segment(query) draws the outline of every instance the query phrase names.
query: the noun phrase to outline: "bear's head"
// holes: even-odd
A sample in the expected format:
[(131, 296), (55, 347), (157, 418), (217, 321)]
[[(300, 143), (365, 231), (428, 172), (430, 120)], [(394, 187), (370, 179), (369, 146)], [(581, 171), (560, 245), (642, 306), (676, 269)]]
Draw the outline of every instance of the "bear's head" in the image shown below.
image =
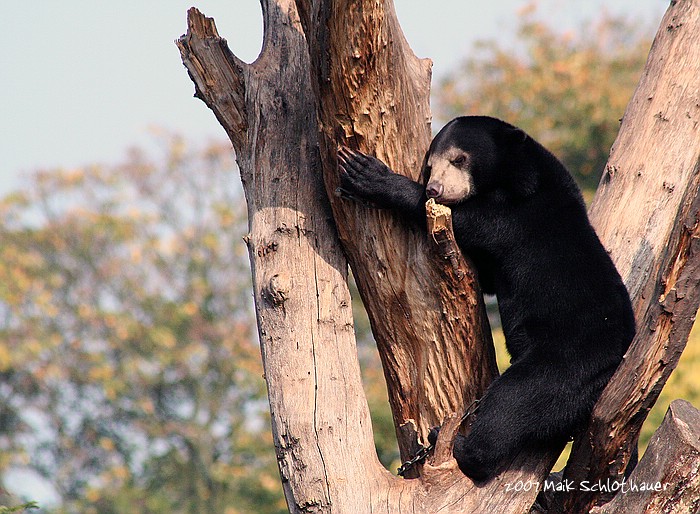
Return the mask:
[(459, 203), (475, 195), (481, 195), (498, 190), (509, 195), (525, 196), (531, 193), (536, 186), (536, 178), (531, 169), (523, 169), (521, 155), (523, 147), (531, 140), (522, 130), (497, 119), (483, 116), (466, 116), (457, 118), (448, 123), (434, 138), (427, 153), (423, 164), (422, 177), (426, 182), (426, 195), (440, 203), (448, 205)]

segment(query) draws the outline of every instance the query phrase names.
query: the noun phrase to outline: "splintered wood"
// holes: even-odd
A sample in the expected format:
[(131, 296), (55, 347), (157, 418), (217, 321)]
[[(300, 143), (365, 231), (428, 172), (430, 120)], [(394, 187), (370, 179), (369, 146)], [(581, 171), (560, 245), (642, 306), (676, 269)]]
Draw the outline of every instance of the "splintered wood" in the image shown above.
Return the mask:
[(465, 276), (466, 272), (461, 266), (459, 257), (460, 253), (455, 239), (452, 224), (452, 216), (451, 209), (447, 206), (437, 203), (431, 198), (426, 203), (426, 216), (428, 232), (436, 244), (438, 253), (441, 257), (449, 262), (452, 271), (455, 275), (457, 279), (461, 281)]

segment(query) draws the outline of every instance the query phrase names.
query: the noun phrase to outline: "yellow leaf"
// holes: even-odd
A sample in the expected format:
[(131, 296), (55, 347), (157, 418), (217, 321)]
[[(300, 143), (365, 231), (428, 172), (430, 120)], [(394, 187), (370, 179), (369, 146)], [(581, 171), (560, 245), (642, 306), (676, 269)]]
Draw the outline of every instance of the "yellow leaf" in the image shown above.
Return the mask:
[(198, 307), (196, 303), (192, 302), (187, 302), (183, 307), (183, 311), (186, 315), (191, 316), (192, 316), (198, 312)]
[(110, 452), (115, 450), (115, 445), (113, 440), (107, 437), (102, 437), (99, 441), (99, 445), (106, 451)]
[(0, 371), (6, 371), (11, 367), (12, 363), (12, 359), (10, 353), (5, 345), (0, 345)]

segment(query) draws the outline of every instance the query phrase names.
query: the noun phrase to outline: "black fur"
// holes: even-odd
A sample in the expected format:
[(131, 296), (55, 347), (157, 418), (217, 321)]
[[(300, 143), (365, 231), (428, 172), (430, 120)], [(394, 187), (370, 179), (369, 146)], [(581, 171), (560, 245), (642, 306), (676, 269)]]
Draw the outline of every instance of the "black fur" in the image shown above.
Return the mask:
[[(562, 443), (586, 421), (596, 400), (617, 367), (634, 335), (634, 318), (629, 295), (615, 267), (590, 224), (580, 192), (567, 170), (552, 154), (518, 128), (490, 117), (459, 117), (448, 124), (432, 141), (428, 154), (439, 152), (450, 146), (457, 146), (472, 156), (469, 171), (473, 177), (474, 193), (452, 206), (454, 231), (459, 247), (474, 260), (483, 291), (496, 294), (508, 351), (511, 356), (511, 366), (491, 385), (483, 398), (469, 434), (455, 442), (455, 457), (463, 473), (478, 481), (494, 475), (501, 464), (525, 445)], [(375, 158), (344, 149), (339, 154), (341, 173), (340, 195), (371, 202), (379, 207), (396, 209), (404, 217), (425, 225), (425, 186), (395, 173)], [(427, 163), (421, 176), (430, 177)]]

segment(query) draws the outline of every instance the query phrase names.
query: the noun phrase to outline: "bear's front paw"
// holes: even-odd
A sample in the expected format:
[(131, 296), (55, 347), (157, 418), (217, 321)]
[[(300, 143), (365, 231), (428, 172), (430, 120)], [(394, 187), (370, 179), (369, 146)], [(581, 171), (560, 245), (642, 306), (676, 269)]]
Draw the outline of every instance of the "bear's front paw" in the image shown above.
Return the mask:
[(343, 198), (362, 202), (375, 204), (381, 207), (388, 190), (390, 177), (393, 173), (385, 164), (373, 157), (352, 150), (342, 146), (338, 152), (338, 160), (340, 171), (340, 186), (336, 190), (336, 194)]

